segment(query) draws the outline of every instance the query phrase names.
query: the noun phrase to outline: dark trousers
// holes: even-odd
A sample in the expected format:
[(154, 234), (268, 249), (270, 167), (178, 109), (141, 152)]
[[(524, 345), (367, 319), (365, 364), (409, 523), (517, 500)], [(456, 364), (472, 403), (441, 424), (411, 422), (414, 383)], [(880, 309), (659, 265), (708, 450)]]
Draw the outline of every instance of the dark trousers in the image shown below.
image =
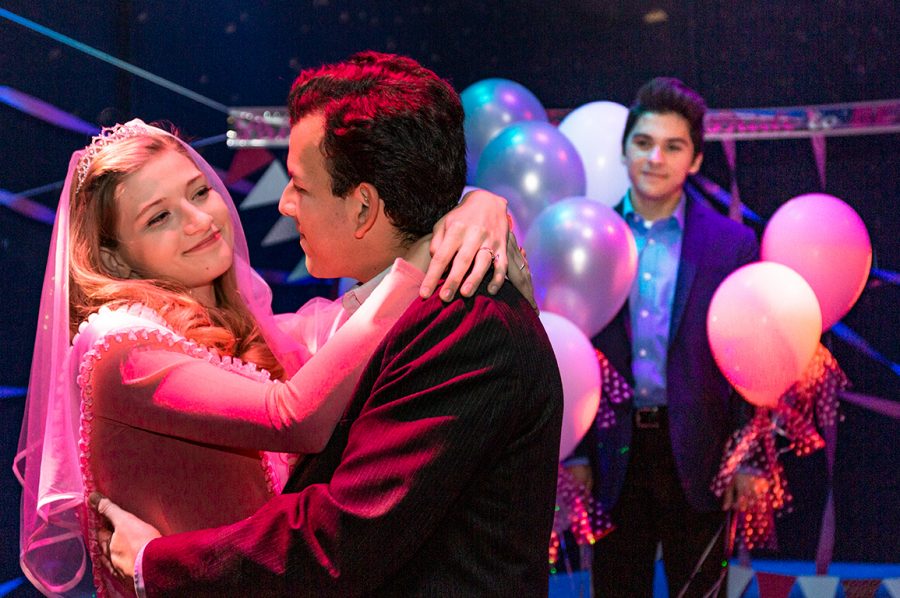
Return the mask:
[(712, 539), (718, 534), (711, 550), (684, 593), (685, 597), (717, 596), (711, 590), (721, 580), (719, 595), (725, 596), (724, 561), (725, 514), (721, 511), (702, 513), (693, 510), (687, 502), (678, 478), (665, 413), (663, 409), (657, 427), (645, 428), (634, 426), (629, 464), (621, 495), (611, 514), (616, 529), (594, 545), (593, 582), (596, 598), (617, 597), (639, 598), (652, 596), (657, 543), (661, 542), (664, 568), (671, 598), (678, 597)]

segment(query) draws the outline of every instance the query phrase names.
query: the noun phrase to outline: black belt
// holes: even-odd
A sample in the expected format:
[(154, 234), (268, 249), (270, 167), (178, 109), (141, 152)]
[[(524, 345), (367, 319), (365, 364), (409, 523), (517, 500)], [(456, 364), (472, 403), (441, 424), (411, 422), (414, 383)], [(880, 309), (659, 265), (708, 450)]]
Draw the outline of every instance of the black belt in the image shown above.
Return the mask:
[(655, 406), (653, 407), (637, 408), (633, 410), (633, 419), (635, 428), (648, 429), (655, 429), (660, 428), (665, 417), (666, 413), (666, 406)]

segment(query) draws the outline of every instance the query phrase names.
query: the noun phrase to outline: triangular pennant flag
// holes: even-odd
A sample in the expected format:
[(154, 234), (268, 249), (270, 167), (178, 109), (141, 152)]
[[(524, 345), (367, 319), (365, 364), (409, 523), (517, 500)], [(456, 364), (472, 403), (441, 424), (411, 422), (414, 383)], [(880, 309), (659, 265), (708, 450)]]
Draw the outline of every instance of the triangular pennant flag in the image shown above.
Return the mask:
[[(246, 179), (242, 179), (230, 182), (227, 186), (230, 191), (235, 191), (243, 195), (249, 194), (252, 190), (254, 186), (254, 183)], [(228, 174), (222, 168), (213, 167), (214, 170), (219, 177), (224, 181)]]
[(846, 598), (872, 598), (883, 581), (879, 579), (845, 579), (841, 581)]
[(802, 595), (806, 598), (834, 598), (840, 580), (838, 577), (824, 576), (799, 576), (796, 581), (802, 592)]
[(736, 565), (730, 565), (728, 569), (727, 588), (727, 598), (740, 598), (743, 594), (754, 575), (752, 568)]
[(278, 161), (273, 161), (254, 187), (241, 204), (240, 209), (243, 210), (265, 205), (277, 204), (286, 185), (289, 179), (283, 167)]
[(305, 257), (300, 260), (292, 272), (288, 275), (287, 280), (288, 283), (298, 282), (311, 277), (307, 269)]
[(795, 576), (784, 575), (757, 571), (756, 577), (759, 588), (759, 598), (787, 598), (794, 584)]
[(246, 148), (237, 150), (234, 156), (225, 179), (226, 185), (230, 185), (235, 182), (253, 173), (272, 162), (276, 158), (269, 151), (263, 148)]
[(281, 216), (275, 223), (266, 235), (261, 242), (261, 246), (265, 247), (277, 244), (286, 241), (299, 238), (299, 234), (296, 227), (296, 223), (293, 218), (286, 216)]
[(882, 580), (882, 585), (887, 591), (891, 598), (900, 598), (900, 577), (896, 578), (891, 578)]

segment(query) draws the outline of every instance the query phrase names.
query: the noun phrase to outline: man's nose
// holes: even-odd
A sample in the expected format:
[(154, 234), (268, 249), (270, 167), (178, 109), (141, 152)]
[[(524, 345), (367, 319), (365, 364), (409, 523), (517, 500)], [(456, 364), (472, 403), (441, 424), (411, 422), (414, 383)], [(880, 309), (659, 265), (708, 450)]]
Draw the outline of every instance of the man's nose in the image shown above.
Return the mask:
[(657, 162), (661, 160), (662, 156), (662, 151), (659, 145), (654, 145), (651, 149), (648, 158), (650, 161)]
[(279, 200), (278, 207), (279, 212), (283, 215), (293, 217), (296, 213), (296, 207), (293, 201), (288, 198), (288, 187), (286, 187)]

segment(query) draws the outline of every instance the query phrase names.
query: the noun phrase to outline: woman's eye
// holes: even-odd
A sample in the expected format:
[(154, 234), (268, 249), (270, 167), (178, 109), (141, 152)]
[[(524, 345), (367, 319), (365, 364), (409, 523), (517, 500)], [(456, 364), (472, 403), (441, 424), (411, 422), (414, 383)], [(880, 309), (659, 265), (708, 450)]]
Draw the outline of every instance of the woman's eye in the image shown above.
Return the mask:
[(201, 199), (205, 198), (209, 195), (210, 191), (210, 187), (204, 186), (197, 190), (194, 194), (194, 199)]
[(167, 210), (154, 216), (148, 221), (147, 226), (150, 227), (157, 225), (165, 221), (169, 214)]

